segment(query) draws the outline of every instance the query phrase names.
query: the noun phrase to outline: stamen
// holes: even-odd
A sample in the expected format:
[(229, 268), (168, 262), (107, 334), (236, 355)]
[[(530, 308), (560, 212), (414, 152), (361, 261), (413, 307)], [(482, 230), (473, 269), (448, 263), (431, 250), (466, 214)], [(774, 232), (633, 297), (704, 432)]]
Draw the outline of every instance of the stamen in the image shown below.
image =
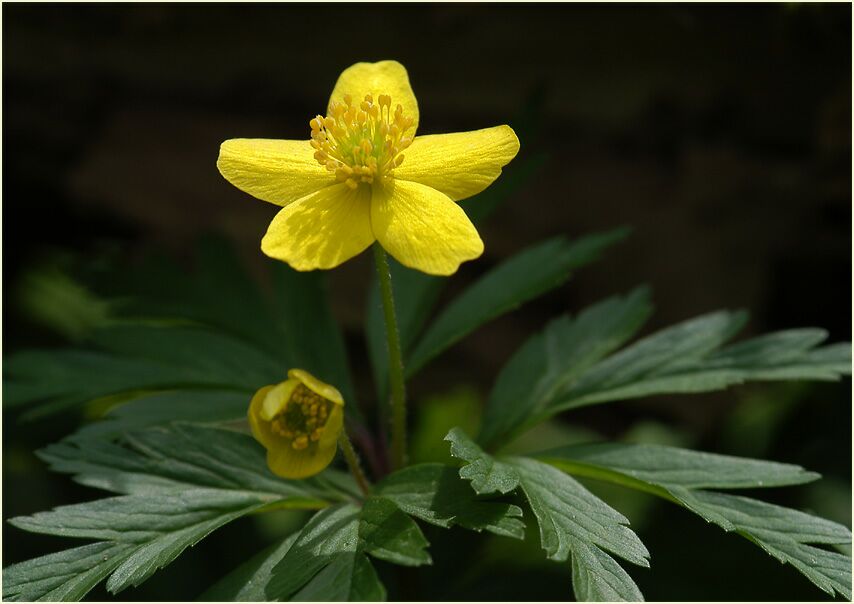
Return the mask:
[(319, 441), (326, 426), (331, 408), (332, 403), (300, 383), (294, 390), (283, 412), (274, 417), (271, 423), (271, 429), (277, 434), (289, 440), (291, 448), (297, 451), (305, 450)]
[(327, 117), (318, 115), (310, 121), (311, 133), (311, 146), (315, 149), (314, 158), (329, 171), (335, 174), (337, 180), (355, 190), (361, 182), (369, 184), (392, 175), (393, 170), (403, 162), (403, 152), (412, 142), (413, 138), (404, 134), (415, 124), (413, 119), (404, 115), (402, 106), (397, 104), (392, 114), (391, 96), (384, 94), (379, 95), (375, 103), (372, 95), (368, 94), (358, 105), (354, 105), (351, 95), (345, 95), (342, 102), (331, 102)]

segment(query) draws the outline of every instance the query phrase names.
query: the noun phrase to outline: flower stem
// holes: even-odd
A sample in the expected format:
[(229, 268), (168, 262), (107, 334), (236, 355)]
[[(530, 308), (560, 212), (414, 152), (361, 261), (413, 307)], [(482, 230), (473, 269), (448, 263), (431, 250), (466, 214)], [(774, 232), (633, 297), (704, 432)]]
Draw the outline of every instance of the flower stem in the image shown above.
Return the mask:
[(386, 331), (387, 343), (389, 358), (389, 374), (391, 397), (392, 424), (391, 429), (391, 461), (393, 470), (400, 468), (405, 464), (406, 444), (406, 411), (404, 374), (399, 333), (394, 304), (390, 271), (387, 257), (385, 252), (379, 243), (374, 243), (375, 262), (378, 274)]
[(339, 443), (349, 468), (363, 494), (367, 497), (370, 493), (370, 487), (367, 479), (360, 465), (358, 457), (346, 432), (346, 430), (342, 430), (339, 437)]

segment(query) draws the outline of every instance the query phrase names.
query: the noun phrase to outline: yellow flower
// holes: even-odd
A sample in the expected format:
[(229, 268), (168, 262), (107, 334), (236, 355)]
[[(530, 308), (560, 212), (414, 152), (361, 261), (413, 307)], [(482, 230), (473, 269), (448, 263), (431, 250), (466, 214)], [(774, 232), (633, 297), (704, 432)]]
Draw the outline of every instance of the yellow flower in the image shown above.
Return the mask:
[(415, 136), (419, 120), (418, 106), (404, 66), (394, 61), (355, 64), (341, 73), (331, 95), (326, 117), (319, 115), (310, 121), (311, 140), (232, 139), (222, 143), (217, 164), (222, 175), (236, 187), (260, 199), (283, 206), (269, 226), (261, 246), (264, 253), (302, 271), (333, 268), (362, 252), (376, 240), (403, 265), (431, 274), (446, 275), (454, 273), (462, 262), (481, 256), (484, 243), (462, 209), (455, 202), (481, 192), (499, 176), (501, 169), (518, 153), (519, 141), (508, 125), (461, 133)]
[(329, 465), (336, 453), (338, 438), (343, 428), (343, 398), (338, 390), (300, 369), (293, 369), (288, 372), (288, 379), (278, 384), (262, 387), (253, 397), (247, 414), (253, 435), (267, 450), (267, 463), (272, 472), (283, 478), (296, 479), (303, 478), (316, 474)]

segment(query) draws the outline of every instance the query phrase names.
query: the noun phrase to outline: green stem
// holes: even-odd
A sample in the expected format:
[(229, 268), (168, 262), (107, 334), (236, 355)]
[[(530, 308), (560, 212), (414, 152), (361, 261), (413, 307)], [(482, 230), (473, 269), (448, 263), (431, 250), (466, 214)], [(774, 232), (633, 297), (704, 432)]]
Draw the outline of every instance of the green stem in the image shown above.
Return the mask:
[(370, 487), (367, 479), (360, 465), (358, 457), (346, 432), (346, 430), (342, 430), (338, 440), (349, 468), (363, 494), (367, 497), (370, 493)]
[(386, 254), (379, 243), (374, 243), (375, 262), (379, 279), (380, 291), (382, 301), (389, 358), (389, 374), (391, 397), (392, 424), (391, 429), (391, 461), (393, 470), (400, 468), (405, 464), (406, 448), (406, 414), (404, 374), (399, 332), (396, 318), (389, 265)]

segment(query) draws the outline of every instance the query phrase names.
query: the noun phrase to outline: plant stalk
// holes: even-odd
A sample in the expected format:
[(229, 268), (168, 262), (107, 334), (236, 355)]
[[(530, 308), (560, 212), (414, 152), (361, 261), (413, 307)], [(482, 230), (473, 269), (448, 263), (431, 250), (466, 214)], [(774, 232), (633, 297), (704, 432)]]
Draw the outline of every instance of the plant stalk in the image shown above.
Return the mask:
[(386, 253), (379, 243), (374, 243), (375, 262), (378, 275), (385, 323), (389, 361), (389, 374), (391, 398), (391, 461), (392, 469), (399, 469), (405, 464), (406, 450), (406, 412), (404, 372), (399, 333), (394, 303), (390, 271)]
[(363, 494), (367, 497), (370, 493), (370, 485), (362, 469), (357, 455), (347, 434), (346, 430), (342, 430), (338, 440), (349, 468)]

